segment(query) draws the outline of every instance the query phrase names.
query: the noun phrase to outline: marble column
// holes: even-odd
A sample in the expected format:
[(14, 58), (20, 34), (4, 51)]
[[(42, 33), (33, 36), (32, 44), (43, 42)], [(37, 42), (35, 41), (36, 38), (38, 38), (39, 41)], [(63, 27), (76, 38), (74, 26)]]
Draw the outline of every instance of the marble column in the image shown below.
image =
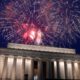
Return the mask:
[(30, 63), (31, 62), (27, 60), (29, 59), (25, 59), (25, 71), (24, 71), (25, 73), (25, 77), (28, 76), (28, 69), (29, 71), (28, 67)]
[(14, 57), (13, 65), (12, 69), (11, 80), (16, 80), (16, 57)]
[(34, 62), (33, 64), (34, 61), (32, 59), (29, 67), (29, 76), (28, 80), (33, 80), (33, 76), (34, 66)]
[(57, 79), (57, 60), (56, 62), (54, 59), (53, 64), (54, 70), (53, 68), (54, 74), (54, 79)]
[(71, 61), (67, 61), (67, 79), (73, 79), (72, 67), (72, 65)]
[(61, 60), (59, 62), (59, 71), (60, 79), (65, 79), (65, 69), (64, 62), (65, 61)]
[(79, 71), (79, 80), (80, 78), (80, 61), (78, 61)]
[(9, 80), (11, 79), (12, 70), (13, 66), (14, 57), (10, 56), (12, 57), (8, 57), (7, 64), (6, 68), (7, 66), (7, 73), (6, 76), (7, 74), (6, 78)]
[(23, 58), (22, 57), (18, 57), (16, 61), (16, 80), (23, 80)]
[(79, 64), (76, 60), (76, 62), (74, 62), (74, 79), (77, 79), (75, 80), (79, 79), (79, 75), (80, 77), (79, 72)]
[(6, 80), (7, 74), (7, 59), (9, 58), (5, 57), (3, 70), (2, 75), (2, 80)]
[(28, 77), (28, 80), (33, 80), (33, 72), (34, 64), (32, 59), (25, 59), (25, 73)]
[(5, 56), (1, 55), (0, 58), (0, 80), (1, 80), (3, 71), (4, 64), (5, 60)]

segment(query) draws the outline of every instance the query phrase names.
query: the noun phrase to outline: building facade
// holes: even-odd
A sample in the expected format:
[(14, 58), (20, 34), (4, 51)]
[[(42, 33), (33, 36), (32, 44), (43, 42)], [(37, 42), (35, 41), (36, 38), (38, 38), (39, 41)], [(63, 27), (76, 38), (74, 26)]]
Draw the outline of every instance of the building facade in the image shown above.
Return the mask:
[(48, 80), (52, 79), (51, 80), (59, 79), (63, 80), (62, 79), (66, 80), (65, 79), (71, 80), (69, 79), (75, 80), (80, 79), (80, 55), (77, 55), (74, 49), (55, 48), (51, 47), (35, 46), (30, 45), (16, 44), (10, 43), (8, 46), (8, 48), (0, 48), (0, 80), (43, 80), (50, 79)]

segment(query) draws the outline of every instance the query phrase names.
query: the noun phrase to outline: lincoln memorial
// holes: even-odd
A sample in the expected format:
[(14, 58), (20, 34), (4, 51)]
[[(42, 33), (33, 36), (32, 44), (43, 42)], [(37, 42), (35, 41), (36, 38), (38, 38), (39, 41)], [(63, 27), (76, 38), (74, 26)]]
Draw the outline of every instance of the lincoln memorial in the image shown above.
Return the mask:
[(80, 55), (76, 54), (76, 51), (74, 49), (60, 48), (53, 47), (41, 46), (31, 45), (17, 44), (13, 43), (9, 43), (7, 47), (8, 48), (0, 48), (0, 80), (53, 80), (57, 79), (66, 80), (64, 79), (69, 80), (74, 80), (72, 79), (76, 80), (78, 79), (80, 80)]

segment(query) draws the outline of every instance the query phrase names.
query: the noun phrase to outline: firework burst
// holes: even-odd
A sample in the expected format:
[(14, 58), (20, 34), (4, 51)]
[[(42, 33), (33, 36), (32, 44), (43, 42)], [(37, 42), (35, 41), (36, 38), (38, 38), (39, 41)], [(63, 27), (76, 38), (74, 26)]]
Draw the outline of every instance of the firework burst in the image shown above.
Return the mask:
[(4, 36), (4, 40), (5, 39), (9, 42), (23, 43), (26, 44), (37, 44), (55, 46), (62, 47), (71, 46), (76, 43), (77, 38), (80, 38), (80, 0), (14, 0), (13, 2), (13, 0), (6, 4), (3, 10), (1, 10), (0, 17), (0, 27), (1, 35)]

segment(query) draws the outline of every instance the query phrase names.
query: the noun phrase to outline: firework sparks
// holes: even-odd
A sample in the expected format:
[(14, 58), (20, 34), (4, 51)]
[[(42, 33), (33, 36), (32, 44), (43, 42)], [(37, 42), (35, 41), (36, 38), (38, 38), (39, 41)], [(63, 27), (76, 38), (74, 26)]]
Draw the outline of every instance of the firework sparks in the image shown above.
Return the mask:
[(1, 35), (3, 35), (5, 40), (6, 39), (9, 42), (13, 42), (29, 44), (38, 44), (55, 46), (59, 46), (63, 47), (68, 46), (68, 47), (75, 43), (77, 38), (80, 38), (80, 0), (19, 0), (13, 1), (13, 0), (11, 1), (5, 5), (5, 7), (2, 11), (1, 9), (0, 18), (0, 27)]

